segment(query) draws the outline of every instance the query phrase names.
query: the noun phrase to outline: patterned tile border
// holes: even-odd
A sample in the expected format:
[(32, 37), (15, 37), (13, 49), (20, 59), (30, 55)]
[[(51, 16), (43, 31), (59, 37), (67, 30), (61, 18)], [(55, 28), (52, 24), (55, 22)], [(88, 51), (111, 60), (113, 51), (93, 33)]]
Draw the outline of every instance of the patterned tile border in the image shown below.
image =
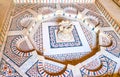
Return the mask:
[[(49, 73), (53, 74), (52, 73), (54, 74), (62, 72), (62, 69), (63, 71), (66, 65), (55, 62), (49, 60), (45, 60), (42, 66), (43, 67), (39, 66), (39, 64), (41, 65), (41, 64), (40, 62), (38, 65), (38, 69), (41, 69), (42, 68)], [(40, 71), (39, 70), (39, 72), (40, 72)]]
[[(18, 39), (22, 38), (22, 36), (21, 35), (17, 35), (15, 36), (8, 36), (7, 39), (4, 49), (3, 54), (6, 56), (14, 63), (19, 67), (31, 57), (31, 54), (29, 53), (21, 53), (21, 52), (17, 50), (15, 45)], [(27, 55), (29, 56), (24, 56)]]
[(106, 51), (112, 54), (117, 57), (120, 57), (120, 39), (116, 34), (114, 31), (105, 31), (106, 35), (107, 33), (109, 37), (110, 36), (112, 40), (112, 45), (111, 46), (106, 48)]
[[(80, 71), (82, 75), (82, 77), (92, 77), (101, 76), (99, 77), (104, 76), (112, 76), (114, 73), (117, 63), (109, 58), (103, 55), (102, 55), (100, 56), (99, 57), (101, 64), (102, 62), (102, 67), (96, 70), (91, 70), (87, 69), (83, 66), (84, 67), (80, 68)], [(93, 62), (95, 62), (94, 60)]]
[[(51, 75), (45, 72), (43, 68), (43, 62), (42, 61), (38, 61), (25, 73), (30, 77), (30, 76), (39, 77), (52, 77), (50, 76), (55, 77), (73, 77), (73, 74), (71, 70), (69, 69), (68, 69), (62, 74), (57, 76)], [(39, 67), (39, 68), (38, 69), (38, 67)]]
[(38, 30), (37, 28), (36, 33), (34, 33), (33, 37), (32, 35), (33, 39), (33, 40), (35, 44), (37, 50), (42, 53), (43, 51), (43, 36), (42, 29), (42, 25), (39, 25)]
[[(20, 53), (20, 52), (16, 50), (15, 45), (16, 41), (20, 38), (22, 38), (22, 36), (20, 35), (16, 36), (11, 36), (7, 38), (6, 44), (3, 53), (4, 51), (4, 55), (6, 56), (14, 63), (18, 66), (19, 66), (19, 67), (31, 57), (31, 54), (28, 54), (26, 58), (24, 55), (24, 53)], [(85, 68), (81, 68), (80, 71), (81, 72), (83, 77), (86, 76), (93, 75), (95, 76), (100, 74), (100, 75), (102, 74), (106, 76), (109, 76), (110, 73), (110, 77), (114, 72), (115, 68), (117, 64), (117, 63), (105, 56), (100, 56), (99, 58), (104, 67), (102, 67), (102, 70), (100, 70), (96, 72), (96, 71), (92, 73), (91, 72), (90, 70), (86, 70)], [(119, 49), (120, 41), (119, 41), (120, 39), (116, 34), (114, 31), (105, 31), (105, 33), (110, 34), (108, 35), (112, 37), (113, 43), (111, 47), (107, 47), (106, 50), (107, 51), (116, 56), (116, 57), (120, 57)], [(38, 65), (40, 65), (43, 63), (38, 61), (25, 73), (30, 77), (43, 77), (42, 75), (46, 75), (44, 77), (51, 76), (47, 74), (42, 70), (41, 72), (41, 69), (43, 69), (43, 67), (40, 67), (38, 70)], [(1, 71), (0, 72), (0, 76), (6, 75), (6, 76), (10, 75), (14, 75), (13, 74), (18, 76), (19, 77), (23, 77), (21, 76), (20, 76), (18, 72), (8, 63), (4, 60), (2, 58), (2, 64), (3, 64), (5, 65), (1, 65), (1, 69), (5, 69)], [(21, 24), (17, 21), (20, 21), (21, 17), (25, 17), (21, 15), (25, 14), (23, 15), (28, 16), (28, 15), (32, 16), (32, 14), (30, 13), (19, 13), (21, 14), (17, 16), (15, 18), (14, 16), (10, 29), (11, 31), (18, 30), (23, 30), (23, 28), (21, 27), (16, 27), (14, 26), (19, 25)], [(64, 54), (58, 55), (51, 56), (54, 57), (56, 59), (63, 60), (67, 59), (71, 60), (73, 56), (75, 59), (80, 57), (86, 54), (87, 53), (81, 54), (82, 53), (77, 53), (75, 54), (70, 54), (62, 55)], [(96, 15), (96, 13), (90, 12), (92, 13), (88, 13), (88, 15), (92, 15), (99, 18), (101, 25), (101, 27), (110, 27), (108, 23), (107, 23), (103, 17)], [(16, 7), (19, 8), (15, 10), (14, 15), (18, 14), (21, 10), (31, 8), (27, 5), (23, 6), (18, 7), (20, 6)], [(56, 8), (56, 5), (50, 5), (55, 8)], [(40, 5), (40, 8), (44, 6), (46, 5)], [(73, 76), (71, 73), (69, 77), (73, 77)], [(66, 75), (61, 75), (62, 77), (66, 77)], [(35, 8), (36, 10), (36, 6), (35, 5), (34, 9), (32, 7), (33, 11)], [(15, 22), (17, 22), (16, 24), (12, 24)], [(84, 8), (80, 9), (80, 10), (84, 10), (82, 9)], [(70, 71), (68, 72), (73, 72), (71, 71)], [(31, 6), (33, 7), (34, 5)], [(7, 67), (8, 69), (5, 68)], [(90, 9), (92, 9), (91, 7)], [(40, 38), (39, 40), (41, 40)], [(63, 57), (64, 55), (64, 59)], [(57, 77), (59, 77), (58, 75)], [(89, 9), (89, 6), (88, 7)], [(37, 10), (38, 12), (38, 9)], [(107, 74), (109, 75), (106, 75)]]
[(75, 60), (79, 59), (88, 54), (90, 53), (87, 52), (82, 52), (78, 53), (73, 53), (63, 54), (51, 55), (44, 55), (52, 59), (64, 62), (67, 60), (68, 61)]
[(57, 36), (55, 32), (55, 29), (56, 31), (58, 27), (56, 26), (50, 26), (48, 27), (49, 33), (50, 44), (51, 48), (60, 48), (71, 47), (75, 47), (82, 46), (82, 43), (80, 39), (75, 26), (74, 27), (73, 31), (72, 32), (73, 38), (74, 36), (74, 41), (72, 42), (57, 42), (57, 40), (56, 36)]
[[(84, 25), (81, 25), (81, 27), (88, 42), (88, 43), (90, 45), (91, 48), (95, 47), (94, 44), (96, 41), (94, 40), (94, 37), (95, 35), (93, 35), (92, 31), (88, 30)], [(96, 33), (95, 34), (96, 34)]]

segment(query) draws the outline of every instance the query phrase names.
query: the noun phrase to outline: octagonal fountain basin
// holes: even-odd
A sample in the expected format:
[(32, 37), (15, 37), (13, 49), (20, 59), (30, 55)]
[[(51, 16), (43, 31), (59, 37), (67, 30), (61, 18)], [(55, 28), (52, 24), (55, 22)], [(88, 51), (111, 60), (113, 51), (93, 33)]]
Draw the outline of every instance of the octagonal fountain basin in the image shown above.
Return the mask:
[[(80, 13), (76, 16), (72, 14), (68, 14), (63, 12), (64, 11), (59, 10), (51, 14), (47, 15), (39, 15), (37, 20), (36, 18), (36, 22), (33, 26), (29, 27), (27, 35), (29, 39), (28, 39), (33, 47), (32, 49), (35, 49), (38, 53), (38, 54), (43, 56), (48, 59), (50, 59), (61, 62), (71, 61), (73, 63), (72, 61), (77, 60), (83, 59), (85, 55), (87, 58), (92, 56), (89, 56), (92, 54), (95, 54), (97, 51), (101, 51), (96, 47), (102, 46), (107, 46), (109, 45), (102, 43), (104, 42), (100, 42), (100, 44), (97, 42), (100, 40), (97, 36), (102, 35), (95, 31), (96, 29), (95, 25), (90, 23), (90, 21), (85, 20), (85, 23), (81, 17), (79, 17)], [(64, 25), (63, 28), (62, 26), (61, 28), (59, 22), (61, 22), (64, 20), (69, 20), (71, 25), (73, 26), (65, 26), (65, 25), (65, 23), (61, 24)], [(23, 41), (22, 42), (20, 41), (17, 46), (18, 49), (23, 51), (27, 51), (24, 48), (20, 47), (20, 46)], [(110, 44), (110, 39), (105, 36), (104, 40), (105, 39), (107, 39)], [(56, 21), (60, 19), (61, 20), (58, 22)], [(84, 17), (83, 15), (82, 17)], [(88, 55), (89, 53), (90, 55)], [(96, 48), (96, 51), (95, 49)]]

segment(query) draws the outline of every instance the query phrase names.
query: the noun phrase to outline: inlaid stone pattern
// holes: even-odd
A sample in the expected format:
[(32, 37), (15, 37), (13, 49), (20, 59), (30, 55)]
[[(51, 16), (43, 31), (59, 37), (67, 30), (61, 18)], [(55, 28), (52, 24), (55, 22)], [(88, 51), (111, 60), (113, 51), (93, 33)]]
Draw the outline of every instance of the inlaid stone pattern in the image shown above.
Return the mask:
[[(30, 69), (28, 69), (26, 73), (28, 76), (29, 77), (42, 77), (42, 75), (40, 75), (38, 71), (37, 66), (38, 60), (35, 64), (30, 67)], [(44, 72), (43, 71), (43, 73), (44, 73)]]
[(61, 3), (60, 6), (63, 10), (64, 9), (67, 7), (71, 7), (76, 9), (80, 12), (81, 12), (86, 8), (81, 7), (81, 5), (75, 4), (66, 4), (62, 3), (64, 4)]
[(30, 53), (26, 53), (18, 51), (16, 47), (16, 44), (17, 40), (22, 38), (24, 36), (18, 35), (14, 36), (8, 36), (7, 39), (4, 49), (3, 54), (4, 52), (5, 57), (6, 56), (14, 63), (18, 66), (20, 67), (25, 61), (26, 63), (26, 59), (27, 61), (31, 56), (31, 54)]
[(39, 26), (36, 32), (33, 36), (33, 40), (36, 46), (36, 49), (42, 53), (43, 51), (43, 38), (42, 34), (43, 36), (42, 29), (42, 25), (39, 25)]
[(96, 59), (91, 62), (85, 65), (84, 68), (91, 70), (95, 70), (99, 68), (101, 65), (101, 63), (99, 59)]
[(12, 14), (14, 16), (25, 10), (29, 9), (35, 6), (35, 4), (16, 4), (15, 7), (15, 9)]
[[(46, 70), (47, 70), (52, 73), (54, 72), (55, 73), (61, 71), (63, 68), (60, 67), (56, 65), (56, 66), (53, 64), (48, 64), (44, 65), (44, 61), (40, 60), (42, 61), (39, 60), (31, 65), (30, 68), (20, 70), (22, 65), (22, 67), (26, 67), (23, 63), (27, 64), (27, 62), (34, 60), (32, 59), (34, 55), (30, 54), (32, 53), (28, 53), (20, 52), (16, 47), (16, 42), (20, 39), (24, 37), (23, 35), (15, 35), (13, 34), (12, 36), (8, 36), (6, 42), (5, 41), (5, 46), (3, 52), (3, 58), (0, 63), (0, 77), (23, 77), (26, 75), (29, 77), (73, 77), (73, 72), (71, 68), (67, 68), (64, 72), (56, 76), (51, 75), (46, 72)], [(106, 31), (104, 32), (110, 36), (113, 42), (111, 46), (106, 48), (105, 50), (114, 56), (115, 59), (111, 59), (103, 55), (99, 56), (96, 61), (96, 59), (87, 64), (84, 64), (84, 66), (79, 68), (79, 67), (72, 69), (74, 70), (78, 69), (79, 70), (79, 74), (78, 72), (74, 72), (74, 75), (76, 75), (76, 73), (80, 75), (80, 72), (82, 77), (113, 77), (114, 72), (116, 68), (116, 67), (119, 63), (118, 64), (114, 61), (113, 60), (120, 58), (120, 39), (114, 31)], [(28, 17), (32, 17), (33, 15), (32, 13), (27, 10), (32, 10), (38, 13), (41, 11), (41, 8), (46, 7), (50, 7), (54, 9), (56, 9), (58, 5), (56, 4), (22, 4), (20, 5), (15, 5), (15, 10), (14, 10), (12, 15), (13, 15), (9, 31), (22, 31), (24, 28), (21, 26), (20, 21), (24, 18)], [(106, 27), (110, 27), (110, 26), (106, 21), (100, 14), (96, 7), (94, 5), (90, 4), (79, 4), (81, 5), (75, 4), (60, 4), (61, 8), (72, 7), (76, 9), (81, 12), (86, 11), (85, 8), (89, 9), (87, 10), (91, 10), (86, 13), (87, 16), (93, 16), (99, 19), (100, 24), (99, 26), (103, 28)], [(88, 54), (87, 52), (82, 52), (78, 53), (73, 53), (50, 55), (50, 56), (48, 55), (47, 57), (51, 58), (55, 60), (62, 61), (73, 61), (74, 63), (74, 59), (79, 59), (84, 56)], [(37, 50), (41, 51), (42, 53), (43, 49), (43, 45), (42, 40), (43, 42), (42, 35), (42, 26), (40, 26), (33, 37), (34, 41), (36, 45)], [(83, 27), (82, 29), (89, 44), (90, 45), (92, 46), (92, 39), (93, 37), (91, 33), (87, 29)], [(120, 75), (120, 68), (117, 72), (117, 77), (119, 77)], [(23, 73), (25, 74), (22, 76), (18, 73)], [(24, 72), (21, 70), (26, 70), (28, 71)], [(92, 19), (93, 23), (96, 23)], [(43, 55), (39, 55), (40, 57), (43, 56)], [(105, 41), (106, 41), (104, 38), (102, 39)], [(14, 66), (14, 64), (16, 65), (18, 66)], [(107, 44), (107, 42), (104, 43)], [(26, 46), (21, 46), (24, 47)], [(18, 70), (19, 70), (21, 71), (17, 71)], [(102, 54), (104, 54), (103, 52)], [(109, 57), (109, 54), (108, 55)], [(44, 55), (45, 56), (47, 55)]]
[(33, 7), (31, 9), (36, 12), (39, 13), (40, 13), (40, 10), (45, 7), (47, 7), (51, 8), (56, 9), (56, 5), (58, 4), (53, 3), (49, 4), (48, 2), (48, 4), (44, 3), (39, 4), (41, 5), (37, 4)]
[(111, 45), (111, 38), (107, 39), (109, 38), (101, 36), (101, 41), (102, 39), (101, 43), (102, 41), (102, 46), (107, 46)]
[(29, 17), (33, 17), (33, 14), (27, 11), (23, 11), (25, 12), (19, 14), (19, 15), (13, 17), (10, 25), (10, 29), (8, 30), (13, 31), (20, 31), (24, 29), (24, 27), (20, 24), (22, 23), (20, 23), (23, 18)]
[(80, 7), (90, 10), (98, 14), (100, 14), (100, 13), (94, 4), (91, 3), (87, 4), (88, 3), (85, 4), (82, 3), (78, 4)]
[(88, 16), (93, 16), (97, 18), (98, 18), (98, 20), (100, 24), (97, 26), (104, 27), (110, 27), (110, 26), (104, 18), (105, 17), (100, 16), (102, 15), (97, 14), (92, 11), (89, 11), (85, 14)]
[[(58, 73), (62, 71), (65, 67), (65, 65), (58, 63), (50, 61), (48, 61), (48, 60), (44, 62), (43, 66), (44, 70), (48, 72), (49, 73)], [(38, 67), (39, 69), (39, 66)], [(40, 68), (41, 68), (41, 67), (40, 66)]]
[[(67, 70), (63, 73), (57, 76), (51, 75), (47, 73), (46, 72), (43, 67), (43, 62), (41, 61), (37, 61), (26, 73), (29, 77), (33, 76), (34, 77), (52, 77), (50, 76), (55, 77), (73, 77), (73, 75), (72, 70), (69, 69), (65, 69)], [(52, 70), (51, 69), (51, 71), (52, 71)]]
[(3, 59), (2, 58), (0, 65), (0, 77), (22, 77), (14, 68), (13, 66), (12, 66)]
[(79, 59), (84, 56), (88, 54), (88, 52), (81, 52), (79, 53), (72, 53), (62, 54), (50, 55), (46, 57), (48, 57), (55, 60), (62, 61), (64, 62), (65, 60), (72, 61), (70, 60), (75, 60)]
[(48, 29), (49, 27), (49, 32), (50, 44), (51, 48), (60, 48), (71, 47), (75, 47), (82, 46), (82, 44), (78, 34), (75, 26), (74, 27), (73, 31), (72, 32), (73, 38), (74, 36), (74, 41), (72, 42), (66, 42), (68, 41), (64, 42), (59, 42), (61, 43), (57, 42), (56, 37), (57, 39), (56, 35), (57, 36), (55, 32), (56, 29), (57, 31), (58, 27), (56, 26), (49, 26)]
[(20, 50), (22, 52), (28, 52), (32, 49), (30, 48), (29, 47), (26, 41), (27, 40), (22, 40), (22, 41), (23, 42), (19, 41), (20, 42), (18, 46), (19, 49), (17, 50)]
[(95, 38), (93, 36), (95, 35), (92, 35), (91, 31), (87, 29), (86, 28), (85, 26), (81, 25), (81, 27), (84, 33), (89, 45), (90, 45), (91, 49), (93, 46), (94, 48), (93, 43), (96, 42), (93, 38)]
[(111, 46), (106, 48), (106, 51), (116, 56), (116, 57), (120, 57), (120, 39), (116, 34), (114, 31), (105, 31), (106, 35), (107, 33), (110, 38), (111, 36), (112, 41), (112, 45)]
[[(100, 56), (99, 57), (101, 64), (102, 65), (101, 68), (98, 69), (94, 69), (94, 67), (93, 67), (93, 70), (91, 70), (92, 68), (91, 67), (89, 67), (90, 69), (86, 69), (84, 65), (82, 68), (80, 68), (80, 71), (82, 75), (82, 77), (91, 77), (92, 76), (92, 77), (100, 76), (101, 77), (101, 76), (106, 76), (107, 77), (107, 76), (112, 76), (114, 73), (117, 64), (115, 61), (111, 60), (111, 59), (103, 55)], [(96, 63), (96, 61), (93, 61), (92, 65), (94, 63)], [(91, 65), (90, 65), (91, 66)], [(96, 65), (95, 66), (96, 66)]]

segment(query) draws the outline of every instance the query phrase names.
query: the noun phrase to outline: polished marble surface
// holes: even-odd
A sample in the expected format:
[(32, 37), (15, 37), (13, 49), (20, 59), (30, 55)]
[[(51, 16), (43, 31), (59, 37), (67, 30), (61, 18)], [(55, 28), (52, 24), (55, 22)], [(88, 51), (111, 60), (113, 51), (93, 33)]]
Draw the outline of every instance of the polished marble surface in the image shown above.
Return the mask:
[[(0, 76), (10, 76), (29, 77), (51, 77), (49, 76), (57, 77), (61, 76), (62, 77), (83, 77), (88, 76), (86, 77), (93, 76), (95, 77), (100, 76), (112, 76), (119, 77), (118, 70), (120, 67), (119, 48), (119, 38), (120, 38), (111, 25), (109, 25), (107, 21), (101, 15), (103, 14), (99, 13), (94, 12), (96, 11), (88, 10), (90, 9), (89, 8), (93, 9), (93, 7), (87, 7), (88, 9), (84, 8), (84, 9), (82, 12), (84, 15), (98, 17), (102, 23), (100, 23), (100, 30), (103, 31), (110, 36), (112, 36), (113, 44), (112, 43), (111, 47), (100, 47), (100, 51), (99, 49), (93, 56), (88, 55), (87, 57), (83, 57), (84, 60), (78, 60), (79, 59), (84, 55), (84, 56), (87, 55), (87, 51), (86, 53), (68, 53), (64, 55), (63, 54), (59, 54), (51, 56), (53, 59), (47, 57), (47, 58), (42, 54), (37, 55), (39, 54), (37, 52), (41, 51), (43, 54), (43, 48), (47, 41), (48, 41), (48, 45), (49, 49), (53, 49), (52, 48), (50, 48), (50, 44), (49, 43), (50, 41), (48, 36), (45, 36), (50, 34), (47, 32), (43, 32), (47, 35), (40, 33), (44, 30), (42, 29), (46, 29), (44, 31), (48, 31), (48, 29), (47, 29), (50, 24), (46, 26), (42, 26), (40, 23), (38, 27), (35, 27), (39, 29), (35, 31), (33, 30), (31, 31), (37, 34), (36, 36), (32, 35), (30, 36), (34, 36), (31, 38), (36, 40), (29, 42), (30, 45), (33, 41), (36, 46), (37, 44), (38, 51), (37, 49), (32, 51), (32, 52), (25, 53), (21, 52), (16, 49), (16, 42), (20, 39), (26, 36), (28, 34), (25, 32), (29, 31), (25, 28), (21, 29), (19, 23), (14, 21), (19, 21), (21, 19), (21, 15), (24, 19), (24, 15), (26, 14), (34, 16), (38, 13), (35, 10), (41, 7), (44, 7), (45, 5), (42, 6), (38, 5), (39, 6), (33, 5), (29, 5), (30, 7), (29, 7), (26, 5), (17, 5), (15, 8), (19, 9), (15, 11), (12, 18), (11, 18), (14, 22), (10, 21), (12, 22), (9, 24), (19, 24), (17, 25), (11, 25), (12, 26), (10, 31), (8, 31), (6, 42), (4, 43), (5, 45), (3, 49), (3, 56), (1, 62), (0, 69)], [(75, 26), (81, 41), (84, 46), (88, 45), (87, 47), (91, 49), (92, 48), (92, 44), (94, 40), (92, 34), (91, 36), (91, 31), (92, 29), (88, 27), (88, 29), (84, 26), (82, 24), (81, 28), (79, 22), (75, 22)], [(52, 74), (50, 73), (56, 72), (55, 69), (59, 69), (56, 71), (61, 71), (60, 73)], [(48, 5), (57, 9), (58, 8), (54, 7), (56, 5)], [(100, 67), (95, 64), (96, 63), (97, 63), (99, 62)], [(65, 60), (65, 62), (61, 62), (58, 60)], [(71, 62), (67, 61), (64, 59), (69, 59)], [(72, 17), (77, 18), (73, 16), (75, 15), (70, 15), (71, 18)], [(71, 59), (73, 58), (77, 59), (77, 61)], [(84, 40), (88, 43), (86, 45), (85, 42), (83, 42)], [(83, 41), (81, 36), (82, 36), (86, 39), (83, 39)], [(80, 5), (78, 5), (79, 7), (79, 9), (81, 9)], [(44, 39), (41, 38), (43, 35)], [(67, 5), (67, 6), (64, 4), (66, 7), (70, 5)], [(95, 9), (99, 11), (96, 12), (99, 12), (100, 11), (97, 9)], [(79, 34), (79, 30), (80, 32), (82, 34)], [(26, 9), (23, 10), (23, 7), (24, 8)], [(63, 67), (65, 67), (64, 69), (63, 71)], [(68, 17), (70, 17), (69, 16), (65, 16)], [(93, 13), (88, 13), (91, 12)], [(42, 27), (47, 27), (45, 28)], [(53, 50), (55, 49), (54, 47)], [(93, 67), (88, 67), (91, 66)]]

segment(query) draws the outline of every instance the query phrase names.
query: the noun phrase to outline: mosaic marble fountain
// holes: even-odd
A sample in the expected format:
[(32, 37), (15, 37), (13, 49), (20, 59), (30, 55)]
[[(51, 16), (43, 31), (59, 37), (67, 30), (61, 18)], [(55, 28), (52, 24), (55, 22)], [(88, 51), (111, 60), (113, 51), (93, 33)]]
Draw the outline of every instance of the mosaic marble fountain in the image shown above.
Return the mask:
[[(108, 36), (100, 32), (99, 27), (95, 27), (99, 24), (99, 22), (93, 18), (93, 20), (95, 20), (96, 24), (97, 25), (92, 24), (88, 19), (87, 16), (82, 15), (80, 12), (78, 14), (74, 14), (72, 16), (74, 17), (69, 16), (69, 14), (64, 12), (63, 10), (56, 10), (55, 12), (48, 14), (44, 15), (40, 14), (33, 18), (34, 17), (31, 17), (23, 19), (21, 23), (23, 24), (26, 22), (32, 22), (33, 25), (29, 27), (28, 28), (28, 32), (27, 30), (25, 39), (19, 42), (18, 42), (17, 48), (23, 51), (24, 52), (28, 51), (32, 51), (34, 48), (38, 53), (39, 54), (44, 56), (44, 57), (52, 59), (58, 61), (63, 62), (67, 61), (78, 60), (85, 56), (85, 55), (90, 54), (93, 50), (95, 48), (99, 46), (106, 46), (110, 45), (111, 41), (108, 37)], [(91, 44), (88, 43), (83, 31), (81, 25), (85, 25), (83, 26), (89, 31), (92, 36), (91, 41), (92, 39)], [(22, 49), (20, 46), (22, 46), (18, 43), (24, 42), (23, 41), (25, 42), (25, 40), (31, 43), (29, 50)], [(101, 39), (98, 45), (97, 41), (102, 38), (105, 38), (107, 41), (108, 42), (104, 45)], [(40, 50), (41, 48), (36, 45), (36, 41), (39, 44), (43, 43), (42, 50)], [(41, 36), (37, 38), (38, 40), (35, 40), (33, 37), (36, 36)], [(44, 40), (42, 41), (37, 41), (40, 39)], [(101, 36), (98, 38), (99, 34)], [(42, 36), (39, 35), (42, 33)], [(24, 19), (24, 23), (23, 21)]]
[(39, 5), (26, 4), (24, 5), (16, 5), (14, 10), (13, 11), (10, 21), (10, 26), (4, 48), (3, 49), (3, 57), (1, 61), (0, 68), (0, 77), (55, 77), (105, 77), (109, 76), (112, 77), (112, 75), (118, 71), (120, 64), (119, 60), (120, 56), (120, 39), (115, 32), (112, 26), (110, 26), (99, 11), (94, 4), (41, 4)]

